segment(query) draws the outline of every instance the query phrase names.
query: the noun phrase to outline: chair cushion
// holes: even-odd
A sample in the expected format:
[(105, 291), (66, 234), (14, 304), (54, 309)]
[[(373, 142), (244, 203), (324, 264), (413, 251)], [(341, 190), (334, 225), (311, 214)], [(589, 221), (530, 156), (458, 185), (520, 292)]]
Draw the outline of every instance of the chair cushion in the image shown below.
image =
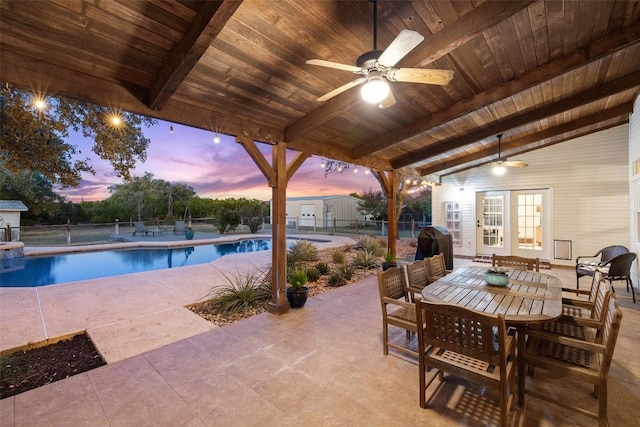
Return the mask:
[(599, 268), (605, 275), (608, 271), (608, 267), (603, 267), (598, 263), (595, 262), (591, 263), (580, 263), (576, 266), (576, 270), (578, 274), (583, 275), (593, 276), (596, 268)]

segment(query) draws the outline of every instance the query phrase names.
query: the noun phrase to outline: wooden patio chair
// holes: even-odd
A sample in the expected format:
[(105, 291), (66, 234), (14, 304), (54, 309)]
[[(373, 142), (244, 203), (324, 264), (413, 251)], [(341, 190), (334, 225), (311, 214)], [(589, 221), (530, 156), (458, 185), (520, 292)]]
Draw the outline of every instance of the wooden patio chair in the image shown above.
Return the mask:
[(576, 298), (562, 297), (562, 314), (575, 317), (590, 318), (598, 294), (599, 286), (605, 281), (603, 272), (598, 269), (594, 273), (590, 290), (562, 288), (562, 292), (568, 292), (575, 293), (578, 295), (586, 295), (588, 299), (580, 298)]
[(616, 256), (602, 267), (605, 280), (609, 280), (610, 284), (613, 285), (612, 281), (625, 280), (626, 282), (627, 293), (631, 289), (633, 303), (636, 304), (635, 294), (631, 277), (631, 266), (636, 258), (636, 253), (627, 253)]
[(517, 256), (503, 256), (492, 254), (492, 266), (502, 267), (515, 269), (520, 270), (526, 270), (539, 272), (540, 267), (540, 263), (539, 258), (529, 258)]
[(389, 347), (393, 348), (402, 352), (417, 356), (417, 352), (389, 341), (389, 325), (405, 329), (407, 340), (411, 339), (411, 334), (417, 332), (415, 304), (411, 300), (409, 289), (406, 285), (405, 276), (403, 267), (390, 268), (383, 272), (379, 270), (377, 276), (382, 313), (383, 327), (383, 353), (387, 356)]
[(446, 269), (446, 264), (443, 253), (441, 253), (428, 258), (427, 257), (428, 265), (428, 278), (429, 284), (443, 277), (452, 271)]
[(419, 349), (420, 407), (426, 408), (426, 389), (436, 376), (427, 383), (425, 376), (428, 368), (435, 368), (439, 370), (438, 376), (441, 382), (444, 378), (444, 372), (481, 384), (498, 391), (500, 396), (500, 406), (501, 426), (506, 426), (515, 395), (515, 374), (516, 370), (515, 351), (516, 345), (514, 337), (506, 333), (504, 315), (500, 314), (496, 316), (478, 312), (454, 305), (428, 302), (418, 299), (416, 304)]
[(593, 255), (589, 256), (578, 256), (576, 259), (576, 276), (577, 280), (576, 284), (576, 288), (579, 289), (579, 279), (584, 276), (593, 276), (596, 267), (602, 267), (618, 255), (629, 253), (629, 249), (621, 245), (611, 245), (600, 250)]
[(407, 285), (413, 297), (413, 293), (419, 293), (429, 284), (428, 275), (428, 266), (427, 268), (428, 260), (417, 260), (405, 266), (406, 270)]
[[(596, 342), (590, 342), (555, 334), (531, 330), (529, 331), (530, 339), (524, 357), (530, 369), (534, 374), (536, 368), (543, 369), (563, 376), (594, 385), (594, 393), (598, 400), (598, 411), (594, 412), (574, 405), (575, 401), (583, 401), (572, 394), (564, 396), (552, 395), (547, 392), (530, 390), (525, 391), (531, 396), (598, 420), (600, 427), (608, 426), (607, 415), (607, 379), (622, 318), (622, 314), (615, 297), (610, 297), (605, 312), (604, 327)], [(524, 388), (524, 380), (520, 384)]]
[(593, 277), (598, 277), (598, 282), (593, 284), (597, 291), (590, 309), (573, 304), (563, 304), (563, 313), (560, 318), (554, 320), (540, 325), (540, 330), (592, 342), (596, 342), (597, 338), (600, 334), (604, 325), (604, 316), (608, 301), (612, 294), (610, 285), (603, 280), (601, 274)]

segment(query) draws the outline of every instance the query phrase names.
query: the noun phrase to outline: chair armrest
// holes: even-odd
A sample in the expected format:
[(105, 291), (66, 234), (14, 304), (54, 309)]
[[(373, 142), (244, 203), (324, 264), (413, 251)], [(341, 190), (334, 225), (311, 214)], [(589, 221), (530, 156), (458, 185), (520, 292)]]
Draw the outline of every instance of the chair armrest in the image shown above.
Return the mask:
[(606, 346), (602, 344), (595, 343), (572, 338), (552, 333), (548, 333), (530, 329), (526, 332), (532, 337), (542, 339), (553, 342), (578, 348), (589, 351), (600, 353), (604, 353)]
[(562, 292), (565, 292), (574, 294), (578, 294), (589, 295), (591, 291), (589, 290), (584, 289), (566, 288), (562, 288)]
[(580, 261), (580, 259), (587, 258), (595, 258), (601, 255), (602, 253), (602, 249), (595, 254), (590, 256), (578, 256), (576, 259), (576, 263), (577, 265)]
[(554, 321), (569, 324), (573, 324), (584, 327), (588, 327), (597, 329), (601, 329), (602, 323), (596, 320), (588, 318), (580, 318), (566, 315), (562, 315), (562, 316)]
[(567, 298), (562, 298), (562, 304), (565, 305), (569, 305), (587, 309), (592, 309), (594, 305), (592, 302), (586, 301), (578, 300)]
[(415, 308), (415, 303), (399, 300), (387, 297), (383, 297), (383, 301), (387, 304), (397, 305), (402, 307), (412, 309), (410, 308)]

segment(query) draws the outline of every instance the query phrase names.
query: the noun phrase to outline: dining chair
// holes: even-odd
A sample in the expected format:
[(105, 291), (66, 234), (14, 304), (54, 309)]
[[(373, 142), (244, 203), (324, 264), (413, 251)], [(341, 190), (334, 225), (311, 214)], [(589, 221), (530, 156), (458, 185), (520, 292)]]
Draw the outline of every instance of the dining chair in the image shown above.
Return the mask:
[(406, 270), (407, 285), (411, 293), (419, 293), (429, 284), (428, 275), (428, 260), (425, 259), (421, 260), (417, 260), (405, 266)]
[(631, 278), (631, 266), (636, 258), (636, 254), (632, 252), (616, 256), (602, 267), (605, 280), (609, 280), (613, 291), (613, 281), (624, 280), (626, 281), (627, 292), (631, 289), (633, 304), (636, 302), (632, 279)]
[[(534, 391), (535, 378), (532, 382), (532, 388), (524, 391), (531, 396), (598, 420), (600, 427), (608, 426), (607, 415), (607, 379), (622, 318), (622, 312), (615, 297), (610, 297), (605, 312), (604, 327), (596, 342), (590, 342), (546, 332), (529, 330), (530, 338), (524, 355), (525, 361), (533, 375), (538, 368), (560, 375), (564, 378), (570, 378), (594, 385), (594, 393), (598, 400), (598, 409), (596, 413), (574, 403), (585, 401), (574, 394), (580, 389), (572, 388), (573, 392), (567, 395), (549, 394), (547, 390)], [(524, 388), (524, 380), (519, 385)]]
[(443, 252), (441, 253), (428, 258), (427, 257), (428, 265), (428, 276), (429, 284), (443, 277), (452, 271), (446, 269), (446, 263)]
[[(506, 333), (504, 314), (495, 315), (482, 313), (455, 305), (430, 302), (419, 298), (416, 302), (416, 311), (418, 334), (420, 398), (420, 406), (426, 409), (426, 389), (436, 377), (444, 381), (444, 372), (478, 383), (498, 391), (500, 396), (500, 426), (506, 426), (515, 397), (515, 374), (516, 370), (515, 351), (516, 346), (514, 337)], [(428, 383), (426, 379), (426, 373), (431, 367), (440, 370)]]
[(581, 304), (583, 301), (576, 301), (572, 300), (567, 304), (563, 304), (563, 314), (557, 319), (543, 324), (538, 327), (534, 326), (535, 329), (558, 334), (578, 339), (595, 342), (601, 332), (604, 325), (605, 311), (608, 304), (608, 301), (612, 294), (610, 285), (604, 281), (601, 271), (593, 276), (598, 281), (591, 286), (596, 289), (596, 293), (590, 306)]
[(411, 333), (417, 333), (415, 304), (412, 302), (409, 290), (406, 284), (404, 269), (403, 267), (396, 267), (377, 272), (380, 299), (382, 312), (383, 328), (383, 354), (387, 356), (389, 347), (412, 355), (417, 356), (416, 352), (407, 347), (402, 346), (389, 341), (389, 325), (405, 329), (407, 340), (411, 339)]
[(517, 256), (504, 256), (492, 254), (492, 266), (511, 268), (521, 270), (527, 270), (539, 272), (540, 267), (540, 263), (539, 258), (529, 258)]
[(593, 255), (587, 256), (578, 256), (576, 259), (576, 288), (579, 289), (579, 281), (582, 276), (593, 276), (596, 267), (602, 267), (618, 255), (629, 253), (629, 249), (627, 247), (620, 245), (612, 245), (603, 248)]

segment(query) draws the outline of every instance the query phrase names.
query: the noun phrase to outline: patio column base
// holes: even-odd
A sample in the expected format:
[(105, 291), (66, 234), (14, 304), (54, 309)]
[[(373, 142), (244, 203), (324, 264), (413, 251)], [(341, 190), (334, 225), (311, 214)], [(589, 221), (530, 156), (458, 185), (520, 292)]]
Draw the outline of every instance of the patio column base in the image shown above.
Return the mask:
[(279, 315), (284, 314), (288, 312), (290, 308), (290, 305), (288, 301), (285, 296), (285, 298), (281, 298), (279, 303), (277, 302), (272, 301), (268, 303), (267, 310), (268, 312), (275, 315)]

